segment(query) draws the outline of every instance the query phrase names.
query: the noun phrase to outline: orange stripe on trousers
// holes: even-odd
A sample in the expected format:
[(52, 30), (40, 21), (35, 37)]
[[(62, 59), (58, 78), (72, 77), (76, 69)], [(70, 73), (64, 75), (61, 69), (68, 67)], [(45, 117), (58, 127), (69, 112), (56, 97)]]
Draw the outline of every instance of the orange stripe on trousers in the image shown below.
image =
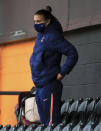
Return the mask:
[(49, 125), (52, 125), (53, 113), (53, 94), (51, 94), (51, 102), (50, 115), (50, 120)]

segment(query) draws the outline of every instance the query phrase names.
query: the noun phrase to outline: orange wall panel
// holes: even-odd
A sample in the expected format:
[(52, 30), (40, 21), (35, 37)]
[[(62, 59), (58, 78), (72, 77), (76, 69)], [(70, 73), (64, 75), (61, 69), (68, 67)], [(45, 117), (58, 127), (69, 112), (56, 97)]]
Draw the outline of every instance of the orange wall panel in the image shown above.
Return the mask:
[[(0, 91), (27, 91), (31, 89), (34, 84), (33, 84), (31, 76), (31, 72), (29, 62), (30, 57), (32, 53), (34, 44), (36, 42), (33, 40), (28, 40), (30, 41), (16, 42), (12, 43), (14, 44), (10, 44), (3, 46), (0, 47), (1, 54), (0, 58)], [(4, 96), (0, 96), (0, 111), (1, 109), (0, 116), (0, 123), (4, 125), (9, 124), (13, 125), (16, 124), (16, 120), (14, 112), (15, 105), (16, 105), (18, 100), (18, 96), (6, 96), (2, 95)]]
[(0, 122), (0, 124), (4, 124), (2, 125), (4, 126), (8, 124), (11, 124), (12, 126), (16, 124), (17, 122), (16, 117), (14, 112), (15, 110), (15, 105), (16, 105), (18, 100), (18, 96), (13, 95), (9, 96), (11, 95), (4, 95), (6, 96), (2, 95), (4, 96), (0, 96), (1, 102), (1, 112), (0, 119), (1, 117)]
[[(0, 90), (1, 88), (1, 53), (2, 55), (1, 51), (2, 51), (0, 47)], [(1, 120), (1, 107), (0, 109), (0, 122)], [(1, 106), (1, 98), (0, 100), (0, 108)]]

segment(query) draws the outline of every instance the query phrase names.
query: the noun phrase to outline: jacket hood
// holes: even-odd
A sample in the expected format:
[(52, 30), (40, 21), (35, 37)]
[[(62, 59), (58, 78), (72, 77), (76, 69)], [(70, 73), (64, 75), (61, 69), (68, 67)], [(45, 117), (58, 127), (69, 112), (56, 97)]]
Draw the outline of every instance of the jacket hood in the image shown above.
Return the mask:
[(63, 30), (61, 24), (57, 21), (53, 23), (50, 23), (46, 28), (44, 32), (45, 33), (49, 31), (55, 30), (61, 33), (63, 33)]

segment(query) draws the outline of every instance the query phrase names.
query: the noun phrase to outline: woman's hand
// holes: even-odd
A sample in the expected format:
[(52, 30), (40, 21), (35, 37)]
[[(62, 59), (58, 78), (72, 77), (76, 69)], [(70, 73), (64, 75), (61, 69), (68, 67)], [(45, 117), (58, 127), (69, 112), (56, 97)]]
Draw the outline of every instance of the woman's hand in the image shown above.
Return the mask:
[(57, 78), (57, 80), (60, 80), (64, 77), (59, 73), (58, 73)]

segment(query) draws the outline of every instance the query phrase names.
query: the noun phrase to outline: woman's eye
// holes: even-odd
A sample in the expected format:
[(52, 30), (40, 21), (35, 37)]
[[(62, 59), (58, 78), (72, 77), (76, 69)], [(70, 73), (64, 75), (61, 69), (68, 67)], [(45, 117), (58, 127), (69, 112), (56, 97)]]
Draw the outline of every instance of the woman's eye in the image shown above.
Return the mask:
[(38, 20), (36, 22), (40, 23), (42, 21)]

